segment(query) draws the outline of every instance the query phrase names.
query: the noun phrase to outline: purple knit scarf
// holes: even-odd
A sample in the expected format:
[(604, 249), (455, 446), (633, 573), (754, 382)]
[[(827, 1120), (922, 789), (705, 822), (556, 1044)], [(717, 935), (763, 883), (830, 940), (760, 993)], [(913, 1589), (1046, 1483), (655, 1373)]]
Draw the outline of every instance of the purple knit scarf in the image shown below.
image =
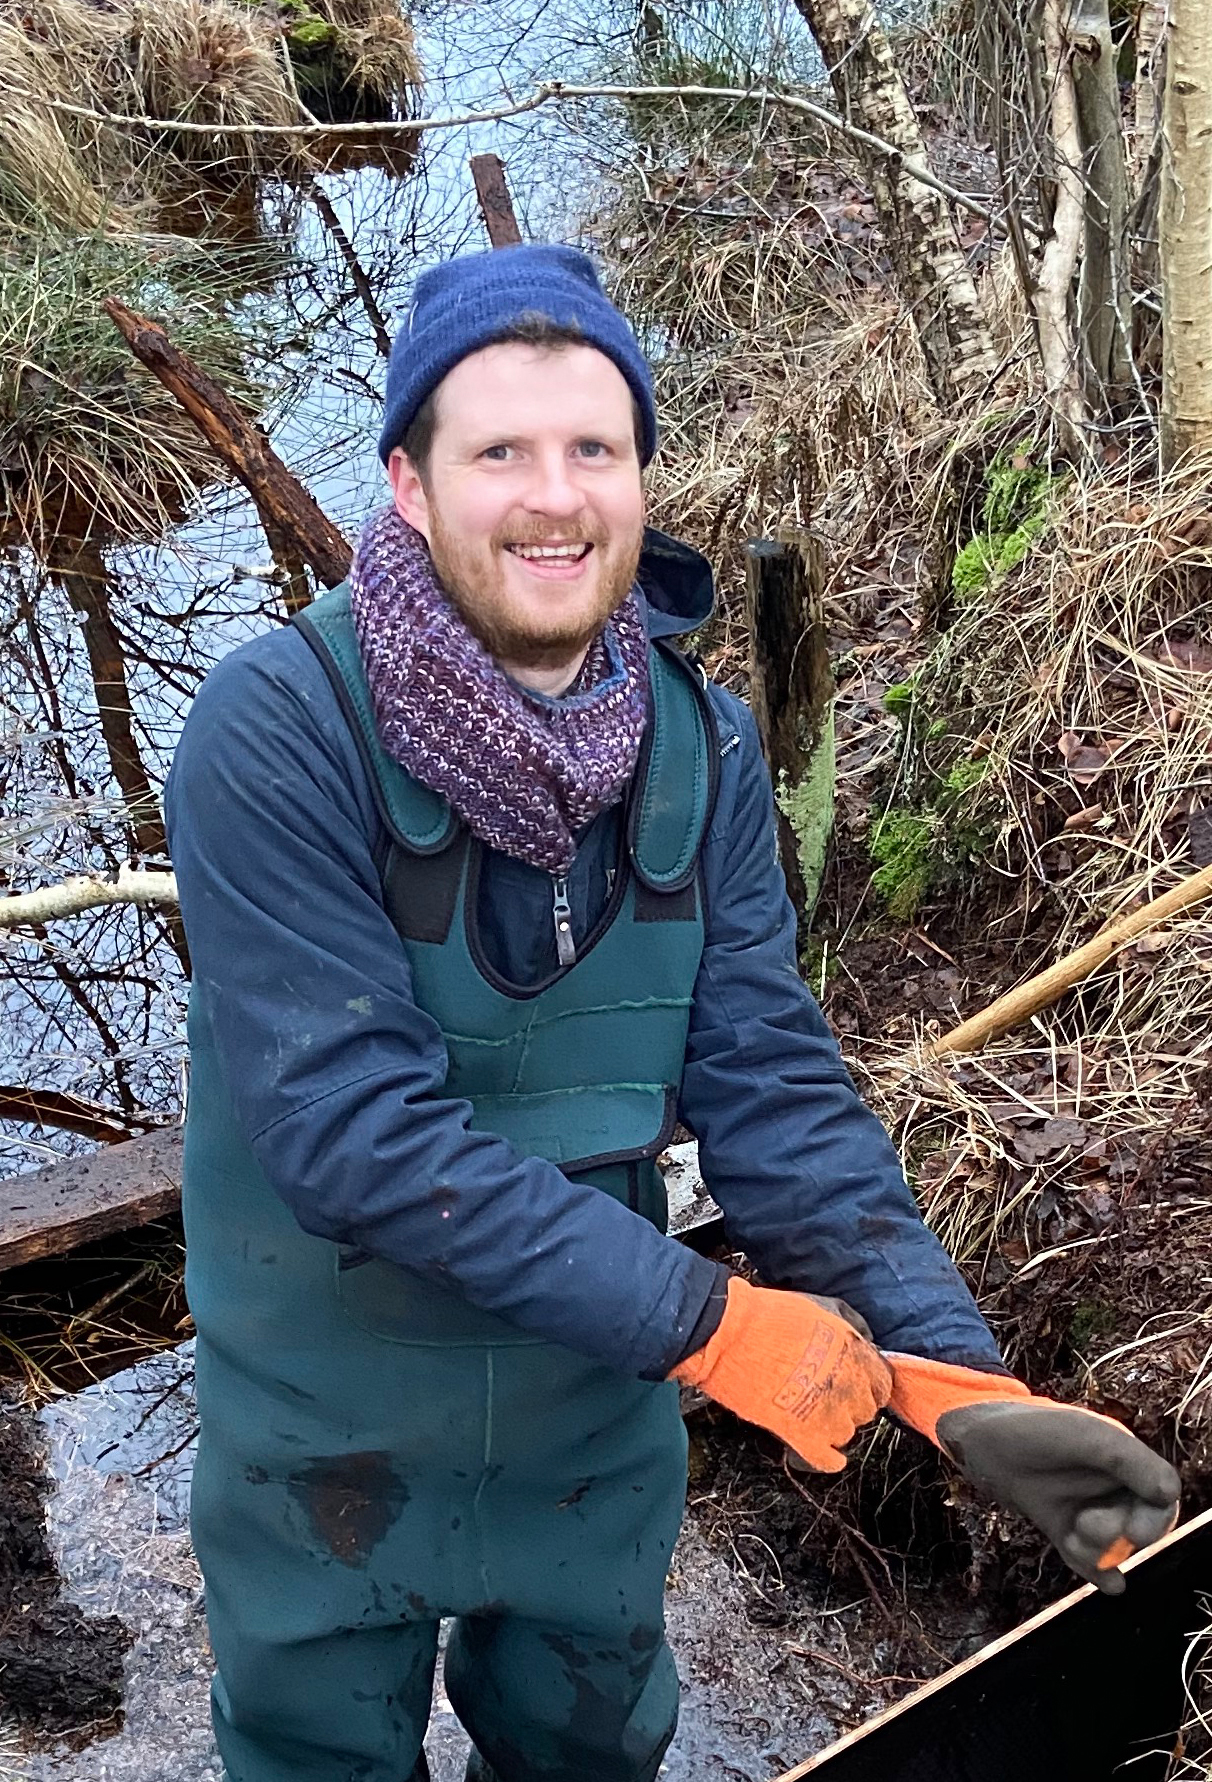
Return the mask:
[(648, 642), (642, 601), (634, 587), (596, 640), (573, 690), (557, 700), (518, 687), (476, 638), (441, 589), (425, 540), (389, 506), (370, 517), (358, 540), (350, 577), (352, 613), (380, 737), (387, 753), (418, 781), (442, 796), (476, 836), (490, 847), (556, 874), (566, 873), (575, 855), (575, 833), (621, 797), (635, 769), (648, 710)]

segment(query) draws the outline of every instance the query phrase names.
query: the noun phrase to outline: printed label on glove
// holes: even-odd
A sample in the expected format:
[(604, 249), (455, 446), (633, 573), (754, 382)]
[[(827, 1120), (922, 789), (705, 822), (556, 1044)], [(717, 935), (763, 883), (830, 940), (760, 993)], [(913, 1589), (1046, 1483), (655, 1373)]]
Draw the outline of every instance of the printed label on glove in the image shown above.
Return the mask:
[(829, 1371), (837, 1347), (835, 1337), (829, 1329), (823, 1327), (812, 1335), (794, 1370), (774, 1397), (774, 1404), (795, 1418), (804, 1418), (829, 1390)]

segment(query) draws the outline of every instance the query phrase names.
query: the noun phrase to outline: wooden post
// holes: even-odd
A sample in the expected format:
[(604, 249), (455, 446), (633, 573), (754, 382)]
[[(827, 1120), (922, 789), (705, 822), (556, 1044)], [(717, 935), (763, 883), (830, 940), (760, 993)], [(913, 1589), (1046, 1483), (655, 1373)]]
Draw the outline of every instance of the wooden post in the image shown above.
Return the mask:
[(495, 153), (484, 153), (471, 158), (470, 165), (480, 206), (493, 249), (521, 243), (523, 238), (516, 218), (505, 175), (504, 163)]
[(780, 857), (799, 922), (801, 947), (819, 890), (832, 823), (835, 768), (832, 705), (834, 686), (822, 609), (824, 566), (819, 546), (806, 535), (785, 541), (750, 541), (746, 544), (747, 614), (750, 638), (750, 702), (774, 784), (778, 812)]
[(135, 355), (179, 401), (219, 457), (251, 493), (260, 513), (272, 546), (288, 540), (325, 587), (336, 587), (347, 576), (352, 555), (348, 542), (274, 450), (263, 432), (253, 426), (222, 387), (169, 339), (163, 327), (132, 311), (114, 296), (102, 304)]

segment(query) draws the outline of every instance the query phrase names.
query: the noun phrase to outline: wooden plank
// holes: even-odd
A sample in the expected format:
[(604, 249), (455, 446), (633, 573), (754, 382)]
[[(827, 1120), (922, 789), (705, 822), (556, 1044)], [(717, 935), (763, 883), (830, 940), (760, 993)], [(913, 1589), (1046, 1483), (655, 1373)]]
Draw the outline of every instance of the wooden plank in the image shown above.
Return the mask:
[(1212, 1509), (1195, 1518), (1124, 1564), (1129, 1588), (1116, 1599), (1085, 1585), (776, 1780), (790, 1782), (820, 1776), (823, 1782), (1037, 1782), (1076, 1782), (1125, 1772), (1135, 1782), (1161, 1782), (1184, 1715), (1181, 1663), (1191, 1633), (1208, 1621), (1201, 1599), (1212, 1589)]
[(176, 1211), (180, 1200), (183, 1128), (166, 1128), (102, 1150), (0, 1182), (0, 1271), (65, 1252), (83, 1244), (156, 1220)]
[(471, 157), (470, 164), (478, 199), (492, 248), (496, 249), (521, 243), (523, 238), (516, 218), (506, 179), (504, 164), (494, 153), (484, 153)]

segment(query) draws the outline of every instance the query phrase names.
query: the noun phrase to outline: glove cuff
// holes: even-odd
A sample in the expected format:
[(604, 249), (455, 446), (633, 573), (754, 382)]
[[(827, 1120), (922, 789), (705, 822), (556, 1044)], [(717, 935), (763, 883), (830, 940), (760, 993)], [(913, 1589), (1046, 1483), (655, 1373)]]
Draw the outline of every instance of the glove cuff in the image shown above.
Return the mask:
[(721, 1357), (741, 1336), (751, 1322), (756, 1296), (759, 1290), (741, 1276), (733, 1274), (728, 1280), (726, 1303), (715, 1329), (704, 1345), (687, 1356), (672, 1369), (668, 1378), (684, 1386), (703, 1388)]
[(947, 1412), (970, 1404), (1030, 1400), (1035, 1397), (1026, 1385), (1011, 1376), (984, 1372), (950, 1363), (897, 1353), (886, 1353), (885, 1357), (892, 1371), (893, 1388), (887, 1409), (901, 1421), (916, 1430), (945, 1451), (937, 1432), (938, 1421)]

